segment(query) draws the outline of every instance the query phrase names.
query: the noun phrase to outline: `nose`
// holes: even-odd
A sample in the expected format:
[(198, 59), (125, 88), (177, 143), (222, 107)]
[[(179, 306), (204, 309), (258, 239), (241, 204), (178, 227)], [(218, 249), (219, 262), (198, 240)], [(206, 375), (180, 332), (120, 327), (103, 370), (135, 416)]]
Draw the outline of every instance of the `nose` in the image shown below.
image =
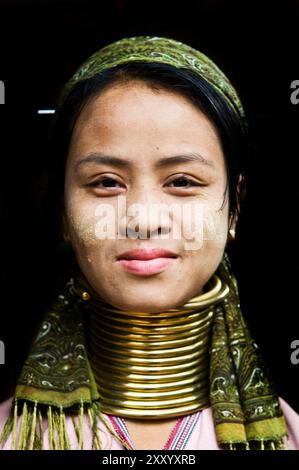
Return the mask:
[(160, 197), (153, 191), (147, 191), (133, 198), (127, 198), (126, 209), (126, 217), (122, 217), (122, 222), (120, 226), (122, 233), (126, 233), (127, 238), (137, 239), (162, 238), (169, 238), (172, 230), (172, 218), (167, 204), (162, 202)]
[(151, 238), (167, 238), (167, 235), (170, 234), (171, 230), (170, 218), (169, 217), (165, 210), (161, 210), (161, 209), (157, 204), (157, 207), (151, 206), (147, 206), (144, 212), (141, 210), (136, 217), (133, 222), (129, 222), (127, 226), (127, 233), (128, 237), (133, 238), (140, 238), (144, 239)]

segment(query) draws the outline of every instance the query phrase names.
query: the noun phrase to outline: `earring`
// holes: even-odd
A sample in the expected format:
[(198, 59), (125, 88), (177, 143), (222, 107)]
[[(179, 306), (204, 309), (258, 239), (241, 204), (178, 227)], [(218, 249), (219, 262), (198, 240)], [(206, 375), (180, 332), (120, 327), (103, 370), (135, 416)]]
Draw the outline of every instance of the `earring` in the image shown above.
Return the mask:
[(234, 241), (236, 236), (236, 232), (235, 229), (231, 228), (230, 230), (229, 228), (228, 237), (228, 242)]
[(90, 295), (87, 291), (83, 291), (81, 295), (82, 299), (86, 301), (90, 299)]

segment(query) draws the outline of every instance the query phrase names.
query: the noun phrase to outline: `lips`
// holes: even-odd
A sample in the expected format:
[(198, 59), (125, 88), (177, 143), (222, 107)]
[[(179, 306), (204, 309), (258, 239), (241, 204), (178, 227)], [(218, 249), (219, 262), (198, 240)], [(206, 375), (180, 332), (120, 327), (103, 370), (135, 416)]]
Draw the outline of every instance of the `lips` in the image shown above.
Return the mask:
[(132, 250), (125, 252), (119, 256), (118, 255), (118, 259), (134, 260), (150, 260), (158, 258), (177, 258), (176, 254), (170, 251), (162, 249), (152, 249), (148, 250), (142, 249), (138, 249)]
[(168, 250), (160, 249), (153, 249), (149, 250), (139, 249), (135, 249), (123, 253), (117, 257), (117, 262), (127, 271), (138, 275), (147, 276), (157, 274), (163, 271), (172, 265), (178, 257), (178, 255)]

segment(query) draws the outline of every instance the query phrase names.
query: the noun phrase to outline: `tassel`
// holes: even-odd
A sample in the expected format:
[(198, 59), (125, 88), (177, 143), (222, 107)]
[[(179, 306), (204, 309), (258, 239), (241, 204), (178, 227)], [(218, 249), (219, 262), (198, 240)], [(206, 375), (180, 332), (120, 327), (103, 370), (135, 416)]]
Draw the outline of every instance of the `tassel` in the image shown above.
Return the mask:
[(26, 443), (28, 431), (28, 410), (26, 401), (24, 401), (22, 415), (22, 419), (20, 432), (18, 444), (18, 450), (22, 450), (26, 447)]
[[(93, 425), (93, 420), (90, 408), (88, 406), (88, 414), (90, 427), (92, 434), (92, 440), (91, 449), (94, 449), (96, 445), (95, 442), (95, 433)], [(97, 448), (96, 449), (97, 451)]]
[(40, 449), (43, 450), (44, 448), (44, 434), (43, 429), (42, 416), (41, 411), (42, 410), (38, 409), (38, 413), (39, 431)]
[(60, 407), (59, 420), (59, 435), (60, 449), (62, 450), (65, 448), (64, 435), (63, 416), (62, 407)]
[[(32, 430), (33, 425), (33, 421), (35, 418), (34, 433), (34, 440), (32, 449), (35, 450), (42, 450), (43, 448), (43, 432), (40, 421), (41, 415), (41, 413), (39, 409), (38, 402), (34, 402), (36, 403), (36, 416), (34, 419), (34, 409), (32, 415), (31, 428)], [(30, 442), (29, 445), (30, 447)]]
[(98, 417), (103, 423), (114, 437), (128, 450), (132, 450), (130, 446), (119, 436), (117, 435), (110, 425), (105, 419), (102, 414), (103, 413), (99, 413)]
[(59, 412), (55, 409), (52, 410), (53, 420), (53, 432), (54, 446), (56, 450), (61, 450), (61, 444), (62, 444), (61, 440), (60, 431), (60, 427)]
[(97, 418), (96, 414), (94, 409), (88, 407), (88, 413), (91, 431), (92, 431), (92, 444), (91, 448), (93, 449), (100, 450), (102, 449), (102, 444), (100, 439), (98, 435)]
[(285, 446), (283, 439), (279, 439), (281, 440), (275, 441), (276, 450), (287, 450), (289, 446), (289, 450), (290, 448), (288, 440)]
[(233, 443), (231, 440), (229, 443), (225, 443), (223, 447), (224, 450), (238, 450), (238, 446), (240, 446), (239, 450), (245, 450), (244, 447), (244, 443), (240, 442), (236, 443)]
[(60, 418), (62, 422), (62, 429), (64, 440), (64, 450), (68, 450), (71, 448), (68, 433), (67, 435), (66, 423), (66, 419), (65, 414), (62, 408), (61, 407), (60, 414)]
[(83, 450), (83, 423), (84, 409), (84, 405), (82, 401), (81, 400), (79, 415), (79, 440), (78, 444), (79, 446), (79, 450)]
[(30, 434), (29, 446), (29, 450), (32, 450), (33, 448), (35, 436), (36, 428), (36, 421), (37, 407), (37, 403), (35, 400), (34, 407), (32, 415), (32, 418)]
[(84, 409), (84, 405), (82, 401), (81, 400), (78, 417), (78, 424), (77, 424), (74, 416), (72, 416), (72, 420), (74, 428), (77, 438), (78, 442), (78, 446), (79, 450), (83, 450), (83, 421)]
[(18, 404), (17, 399), (15, 399), (14, 408), (13, 426), (12, 433), (12, 449), (16, 449), (16, 439), (17, 433), (18, 415)]
[(54, 447), (54, 442), (53, 431), (54, 433), (53, 425), (52, 410), (51, 405), (49, 405), (47, 410), (48, 424), (48, 428), (49, 446), (50, 450), (54, 450), (55, 446)]

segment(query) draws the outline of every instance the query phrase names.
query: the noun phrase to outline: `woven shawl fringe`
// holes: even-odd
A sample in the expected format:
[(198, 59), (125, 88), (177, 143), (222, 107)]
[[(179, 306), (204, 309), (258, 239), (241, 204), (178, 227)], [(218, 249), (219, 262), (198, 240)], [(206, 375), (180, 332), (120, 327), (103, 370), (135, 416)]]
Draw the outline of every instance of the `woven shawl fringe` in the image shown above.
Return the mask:
[[(0, 437), (0, 446), (3, 448), (9, 437), (12, 436), (11, 450), (40, 450), (44, 449), (44, 440), (43, 419), (46, 419), (46, 423), (45, 428), (48, 428), (48, 442), (50, 450), (67, 450), (71, 449), (70, 441), (66, 427), (66, 417), (65, 410), (54, 406), (24, 401), (20, 404), (15, 398), (11, 413), (5, 424)], [(84, 450), (84, 435), (83, 431), (84, 419), (84, 415), (88, 417), (88, 421), (92, 434), (92, 440), (91, 449), (96, 450), (103, 450), (103, 445), (99, 433), (98, 420), (100, 420), (112, 435), (128, 450), (131, 450), (127, 443), (116, 433), (111, 425), (100, 411), (98, 401), (91, 404), (84, 404), (82, 401), (78, 409), (69, 413), (77, 438), (79, 450)], [(246, 443), (228, 443), (221, 446), (225, 450), (283, 450), (286, 448), (282, 440), (262, 440), (260, 441), (250, 441)]]
[[(11, 446), (11, 450), (40, 450), (44, 449), (44, 426), (48, 431), (48, 438), (49, 450), (67, 450), (71, 449), (70, 440), (66, 427), (66, 412), (62, 407), (58, 407), (26, 401), (19, 402), (15, 399), (12, 406), (11, 413), (4, 426), (0, 436), (0, 445), (2, 449), (10, 436), (12, 437)], [(84, 416), (87, 416), (89, 425), (92, 433), (92, 440), (91, 449), (98, 450), (103, 449), (103, 444), (99, 434), (98, 420), (100, 420), (112, 435), (128, 450), (131, 450), (128, 445), (114, 430), (110, 424), (100, 411), (98, 403), (86, 404), (81, 402), (78, 409), (73, 409), (67, 414), (71, 419), (77, 439), (79, 451), (87, 448), (84, 445)], [(43, 420), (47, 421), (43, 427)]]
[(224, 450), (252, 450), (256, 451), (263, 450), (286, 450), (286, 447), (282, 439), (281, 440), (273, 441), (275, 440), (248, 441), (245, 443), (235, 443), (231, 442), (226, 444), (222, 444), (221, 447)]

